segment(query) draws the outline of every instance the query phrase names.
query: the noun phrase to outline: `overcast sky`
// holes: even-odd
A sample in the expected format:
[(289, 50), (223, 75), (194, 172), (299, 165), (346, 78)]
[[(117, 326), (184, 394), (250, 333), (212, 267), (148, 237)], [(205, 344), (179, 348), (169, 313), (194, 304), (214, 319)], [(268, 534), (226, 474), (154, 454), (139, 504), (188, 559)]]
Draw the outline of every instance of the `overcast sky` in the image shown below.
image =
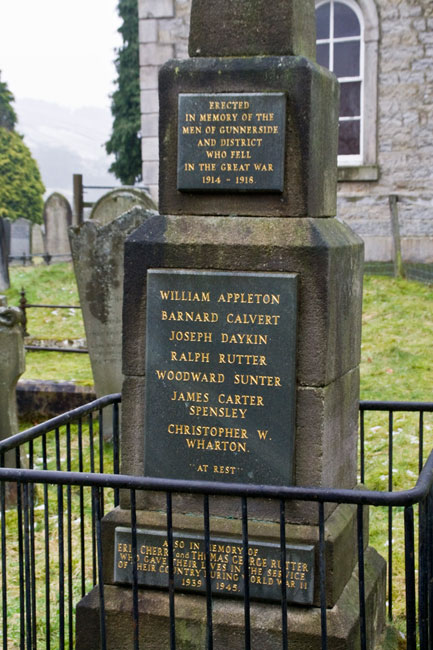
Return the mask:
[(73, 108), (87, 106), (110, 107), (109, 95), (113, 90), (113, 81), (116, 75), (114, 66), (115, 50), (120, 44), (120, 37), (117, 32), (120, 21), (116, 11), (117, 0), (0, 0), (0, 67), (2, 78), (16, 97), (41, 99)]

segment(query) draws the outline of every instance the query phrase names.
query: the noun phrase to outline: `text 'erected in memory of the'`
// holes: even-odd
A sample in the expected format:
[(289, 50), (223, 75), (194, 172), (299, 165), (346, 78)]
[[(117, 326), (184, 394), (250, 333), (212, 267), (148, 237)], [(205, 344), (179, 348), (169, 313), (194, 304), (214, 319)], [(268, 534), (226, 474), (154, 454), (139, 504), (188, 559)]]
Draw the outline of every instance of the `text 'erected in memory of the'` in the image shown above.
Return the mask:
[[(209, 565), (212, 592), (219, 595), (239, 597), (244, 596), (244, 561), (242, 540), (230, 538), (211, 538), (209, 546)], [(277, 601), (281, 600), (283, 574), (282, 569), (280, 548), (278, 544), (248, 540), (248, 564), (250, 597), (254, 599)], [(185, 591), (206, 592), (206, 556), (204, 539), (196, 535), (185, 533), (174, 533), (173, 546), (174, 589)], [(169, 552), (167, 537), (161, 531), (147, 530), (136, 530), (136, 557), (137, 583), (142, 586), (168, 588)], [(285, 575), (287, 600), (291, 603), (310, 605), (313, 600), (314, 576), (314, 547), (309, 545), (286, 545)], [(133, 549), (131, 528), (116, 528), (115, 537), (114, 572), (116, 583), (131, 584), (133, 573)]]
[(145, 472), (147, 476), (288, 485), (292, 479), (295, 397), (296, 321), (297, 313), (297, 276), (292, 274), (226, 272), (152, 269), (148, 271), (146, 373)]
[(182, 191), (222, 191), (227, 192), (256, 191), (282, 192), (284, 187), (284, 163), (286, 108), (286, 97), (284, 93), (260, 93), (240, 94), (180, 94), (178, 114), (178, 189)]

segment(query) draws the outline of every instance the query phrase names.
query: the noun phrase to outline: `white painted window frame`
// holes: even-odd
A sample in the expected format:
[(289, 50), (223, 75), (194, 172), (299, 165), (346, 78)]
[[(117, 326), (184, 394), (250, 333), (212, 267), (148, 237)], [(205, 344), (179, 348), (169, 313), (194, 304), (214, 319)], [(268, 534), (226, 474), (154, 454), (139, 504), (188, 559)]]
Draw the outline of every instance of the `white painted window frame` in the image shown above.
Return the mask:
[[(345, 4), (355, 12), (360, 22), (361, 28), (360, 77), (355, 80), (361, 79), (361, 131), (360, 154), (355, 156), (351, 155), (343, 155), (338, 157), (339, 168), (348, 168), (346, 174), (339, 176), (341, 180), (377, 180), (378, 176), (377, 163), (377, 116), (378, 86), (378, 56), (379, 34), (379, 21), (376, 6), (373, 0), (332, 0)], [(325, 39), (317, 42), (333, 42), (353, 40), (359, 40), (359, 36), (339, 39)], [(330, 0), (316, 0), (316, 9), (330, 1)]]

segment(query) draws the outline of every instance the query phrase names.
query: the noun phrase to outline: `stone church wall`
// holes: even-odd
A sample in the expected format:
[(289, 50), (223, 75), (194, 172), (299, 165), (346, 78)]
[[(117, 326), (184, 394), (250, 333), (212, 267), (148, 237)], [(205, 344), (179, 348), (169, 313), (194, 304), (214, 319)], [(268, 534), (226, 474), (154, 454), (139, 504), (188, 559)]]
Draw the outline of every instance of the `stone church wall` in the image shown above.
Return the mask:
[[(376, 5), (379, 17), (378, 102), (377, 121), (378, 128), (377, 159), (379, 171), (378, 181), (340, 182), (338, 190), (338, 215), (363, 237), (366, 244), (366, 256), (367, 260), (386, 261), (392, 259), (392, 246), (389, 195), (397, 195), (403, 255), (406, 260), (433, 262), (433, 0), (377, 0)], [(143, 183), (149, 186), (153, 197), (157, 198), (158, 174), (158, 103), (157, 78), (159, 66), (170, 58), (186, 58), (188, 44), (190, 0), (138, 0), (139, 4), (143, 170)]]

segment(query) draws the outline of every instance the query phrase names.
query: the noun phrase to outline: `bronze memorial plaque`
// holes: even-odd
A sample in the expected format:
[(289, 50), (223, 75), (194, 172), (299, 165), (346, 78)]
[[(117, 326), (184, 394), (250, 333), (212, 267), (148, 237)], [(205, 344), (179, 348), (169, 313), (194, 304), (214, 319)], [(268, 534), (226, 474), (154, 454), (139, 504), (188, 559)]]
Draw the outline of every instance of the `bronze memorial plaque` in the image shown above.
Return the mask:
[(231, 192), (260, 191), (271, 192), (282, 192), (284, 188), (284, 167), (286, 112), (286, 97), (284, 93), (239, 93), (235, 94), (179, 94), (178, 123), (178, 191)]
[(150, 269), (148, 273), (147, 308), (145, 451), (145, 475), (163, 478), (195, 479), (288, 486), (292, 480), (295, 414), (295, 372), (297, 304), (297, 276), (293, 274)]
[[(213, 595), (244, 597), (243, 549), (242, 539), (226, 537), (210, 537), (209, 552), (211, 587)], [(281, 553), (278, 544), (249, 539), (248, 545), (250, 598), (254, 599), (281, 602), (282, 588)], [(174, 586), (176, 590), (206, 593), (206, 558), (204, 537), (196, 534), (175, 531), (173, 537)], [(139, 586), (168, 588), (168, 545), (166, 533), (160, 530), (143, 530), (137, 529), (137, 582)], [(286, 544), (286, 593), (288, 602), (306, 605), (311, 605), (313, 600), (314, 578), (314, 547), (310, 545), (294, 545)], [(115, 532), (114, 577), (116, 584), (132, 584), (133, 556), (132, 551), (132, 532), (130, 528), (118, 527)]]

